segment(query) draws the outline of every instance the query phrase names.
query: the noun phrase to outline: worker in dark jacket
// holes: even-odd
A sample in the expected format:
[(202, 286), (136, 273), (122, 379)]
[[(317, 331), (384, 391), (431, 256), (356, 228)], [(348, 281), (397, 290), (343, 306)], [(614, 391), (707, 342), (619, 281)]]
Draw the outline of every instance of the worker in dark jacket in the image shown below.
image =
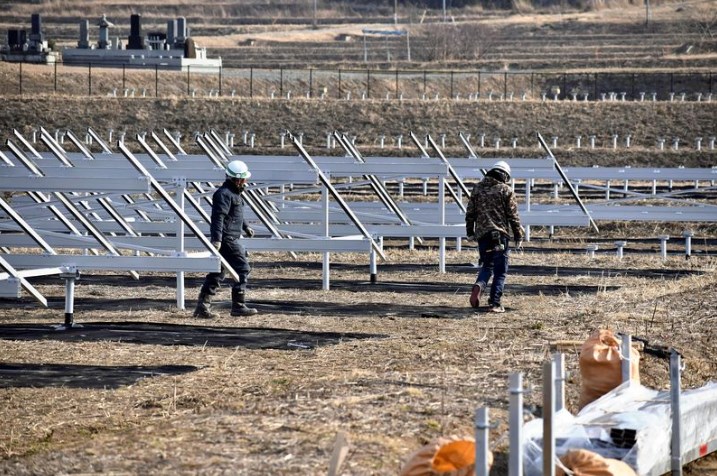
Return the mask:
[(511, 230), (518, 247), (522, 245), (523, 231), (520, 222), (515, 194), (508, 184), (511, 173), (510, 166), (504, 161), (497, 161), (481, 181), (474, 186), (469, 201), (466, 214), (466, 232), (468, 237), (477, 240), (480, 260), (482, 265), (472, 289), (470, 303), (473, 308), (478, 308), (481, 295), (485, 290), (492, 275), (493, 279), (488, 300), (489, 311), (501, 313), (506, 312), (501, 303), (509, 261), (509, 238)]
[[(248, 316), (256, 314), (258, 310), (245, 306), (245, 296), (248, 276), (251, 270), (245, 248), (239, 241), (242, 232), (249, 237), (254, 236), (254, 231), (245, 223), (243, 212), (244, 201), (241, 195), (251, 174), (243, 161), (236, 160), (229, 163), (226, 168), (226, 181), (213, 193), (210, 233), (210, 240), (213, 245), (239, 276), (239, 281), (232, 286), (232, 301), (231, 316)], [(214, 272), (207, 275), (199, 294), (197, 306), (194, 312), (194, 317), (207, 318), (215, 318), (220, 316), (211, 310), (211, 299), (215, 295), (226, 275), (226, 271), (223, 266), (221, 272)]]

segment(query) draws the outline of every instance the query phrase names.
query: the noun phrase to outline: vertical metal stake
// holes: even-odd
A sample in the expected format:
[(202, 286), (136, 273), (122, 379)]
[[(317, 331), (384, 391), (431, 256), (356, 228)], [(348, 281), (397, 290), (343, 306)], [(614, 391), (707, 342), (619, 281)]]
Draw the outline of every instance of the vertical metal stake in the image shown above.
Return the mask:
[(65, 306), (64, 323), (65, 327), (69, 329), (73, 326), (74, 322), (73, 312), (74, 300), (75, 276), (69, 276), (65, 278), (66, 295)]
[[(329, 221), (330, 217), (329, 208), (329, 193), (328, 188), (324, 186), (321, 193), (322, 204), (324, 224), (324, 237), (330, 237), (330, 225)], [(329, 290), (330, 284), (329, 276), (330, 276), (330, 252), (323, 252), (322, 272), (322, 289), (325, 291)]]
[(621, 355), (622, 353), (621, 367), (622, 383), (631, 381), (631, 335), (627, 334), (623, 334), (621, 341)]
[(681, 412), (680, 408), (681, 390), (681, 357), (679, 353), (673, 349), (670, 358), (670, 383), (671, 381), (670, 393), (672, 416), (671, 460), (671, 472), (672, 476), (682, 476), (681, 435)]
[(523, 398), (522, 373), (516, 372), (509, 375), (509, 463), (508, 472), (509, 476), (522, 476), (523, 461), (522, 446), (523, 416)]
[[(185, 310), (185, 275), (184, 271), (177, 271), (176, 276), (177, 285), (176, 294), (176, 302), (178, 310)], [(186, 200), (184, 194), (186, 190), (186, 180), (180, 179), (176, 181), (177, 188), (175, 199), (179, 208), (184, 211)], [(182, 254), (185, 252), (185, 225), (183, 220), (177, 220), (177, 251)]]
[(475, 423), (475, 476), (488, 476), (489, 472), (488, 458), (489, 450), (489, 409), (486, 407), (482, 407), (476, 410)]
[(377, 280), (377, 264), (376, 253), (372, 246), (369, 253), (370, 269), (370, 284), (376, 284)]
[(553, 353), (553, 359), (555, 363), (555, 370), (556, 374), (555, 379), (555, 411), (557, 412), (565, 408), (565, 379), (566, 375), (565, 364), (565, 357), (563, 353)]
[(556, 453), (555, 450), (554, 420), (553, 422), (555, 403), (554, 386), (555, 366), (555, 362), (551, 360), (544, 363), (543, 374), (543, 472), (543, 476), (555, 476), (555, 466), (554, 462)]

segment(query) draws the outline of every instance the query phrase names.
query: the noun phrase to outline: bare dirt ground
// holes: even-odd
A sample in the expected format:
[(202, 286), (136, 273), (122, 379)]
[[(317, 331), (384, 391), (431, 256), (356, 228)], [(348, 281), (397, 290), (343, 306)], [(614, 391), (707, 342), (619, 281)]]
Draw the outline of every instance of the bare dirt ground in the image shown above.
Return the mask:
[[(369, 284), (367, 256), (334, 256), (331, 291), (321, 291), (321, 258), (313, 254), (296, 261), (274, 255), (254, 254), (250, 298), (261, 314), (243, 319), (226, 317), (210, 322), (193, 319), (190, 312), (175, 309), (173, 276), (149, 275), (136, 282), (126, 275), (87, 274), (77, 283), (75, 319), (86, 326), (64, 334), (50, 329), (63, 320), (63, 285), (54, 279), (39, 280), (36, 286), (52, 300), (47, 310), (31, 302), (0, 301), (0, 347), (4, 362), (0, 366), (1, 474), (130, 473), (325, 474), (338, 431), (347, 433), (351, 447), (341, 474), (396, 474), (410, 452), (438, 435), (471, 435), (474, 409), (487, 405), (499, 426), (492, 432), (491, 447), (498, 454), (494, 474), (504, 474), (506, 468), (508, 373), (521, 371), (536, 390), (527, 396), (526, 405), (541, 406), (541, 364), (554, 350), (550, 344), (562, 340), (584, 340), (594, 328), (609, 328), (648, 338), (652, 343), (677, 347), (685, 356), (684, 388), (696, 388), (714, 379), (717, 354), (715, 328), (717, 293), (714, 255), (717, 248), (712, 230), (705, 230), (695, 242), (695, 257), (685, 261), (676, 243), (667, 262), (660, 261), (655, 240), (634, 244), (621, 262), (607, 251), (590, 261), (580, 241), (567, 237), (552, 243), (540, 238), (513, 255), (505, 302), (509, 312), (503, 315), (472, 311), (466, 302), (474, 275), (475, 250), (450, 251), (446, 275), (438, 273), (436, 248), (407, 251), (403, 243), (386, 244), (390, 261), (379, 266), (378, 284)], [(668, 388), (667, 363), (648, 356), (641, 361), (641, 382), (655, 388)], [(580, 385), (576, 350), (566, 355), (570, 376), (567, 391), (567, 407), (575, 412)], [(689, 474), (706, 474), (717, 469), (713, 458), (688, 466)], [(188, 276), (189, 307), (203, 276)], [(228, 316), (228, 291), (224, 289), (219, 307)]]

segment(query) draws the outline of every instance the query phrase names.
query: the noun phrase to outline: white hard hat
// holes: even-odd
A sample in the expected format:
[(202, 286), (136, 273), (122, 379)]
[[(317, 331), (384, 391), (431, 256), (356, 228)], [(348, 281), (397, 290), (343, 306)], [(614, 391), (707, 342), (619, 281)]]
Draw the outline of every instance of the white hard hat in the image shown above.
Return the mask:
[(511, 175), (511, 169), (508, 163), (502, 160), (497, 162), (491, 167), (491, 170), (499, 170), (505, 173), (510, 177)]
[(226, 176), (233, 178), (246, 179), (250, 178), (251, 174), (248, 169), (246, 163), (240, 160), (234, 160), (227, 165), (226, 170)]

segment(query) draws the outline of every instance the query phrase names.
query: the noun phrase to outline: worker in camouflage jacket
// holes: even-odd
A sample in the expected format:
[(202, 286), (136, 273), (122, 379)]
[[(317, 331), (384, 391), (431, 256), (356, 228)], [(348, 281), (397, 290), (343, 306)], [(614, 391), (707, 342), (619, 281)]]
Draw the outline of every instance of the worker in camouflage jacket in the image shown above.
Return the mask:
[(466, 214), (466, 231), (468, 238), (477, 241), (480, 260), (482, 266), (477, 275), (470, 297), (470, 303), (473, 308), (478, 308), (481, 296), (487, 288), (489, 280), (493, 277), (488, 300), (489, 311), (501, 313), (506, 311), (501, 303), (509, 262), (509, 239), (511, 230), (517, 247), (521, 246), (524, 234), (520, 221), (515, 194), (508, 184), (511, 173), (510, 166), (504, 161), (497, 161), (481, 181), (474, 186), (469, 201)]

